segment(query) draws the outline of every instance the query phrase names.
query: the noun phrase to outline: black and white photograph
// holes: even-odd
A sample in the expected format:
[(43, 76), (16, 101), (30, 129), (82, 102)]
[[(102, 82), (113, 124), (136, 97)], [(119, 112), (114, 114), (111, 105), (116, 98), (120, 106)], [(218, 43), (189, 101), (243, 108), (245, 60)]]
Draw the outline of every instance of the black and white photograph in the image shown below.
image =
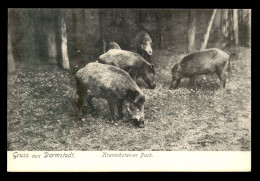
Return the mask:
[(148, 9), (78, 8), (8, 8), (8, 51), (7, 94), (7, 150), (16, 153), (17, 158), (24, 156), (17, 151), (32, 151), (59, 152), (79, 151), (84, 152), (93, 151), (102, 152), (101, 158), (112, 151), (134, 153), (136, 151), (147, 152), (147, 157), (155, 151), (164, 151), (251, 152), (251, 9)]

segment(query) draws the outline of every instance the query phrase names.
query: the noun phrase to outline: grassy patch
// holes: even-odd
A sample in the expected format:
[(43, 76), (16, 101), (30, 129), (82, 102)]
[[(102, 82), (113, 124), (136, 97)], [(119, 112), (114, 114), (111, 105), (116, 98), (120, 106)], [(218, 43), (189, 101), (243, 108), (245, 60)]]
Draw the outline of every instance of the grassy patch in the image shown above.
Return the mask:
[(145, 109), (146, 127), (141, 129), (126, 121), (120, 122), (118, 126), (111, 124), (109, 119), (110, 114), (105, 100), (97, 99), (93, 100), (98, 112), (98, 116), (85, 115), (85, 121), (80, 121), (76, 119), (75, 96), (75, 81), (73, 75), (54, 66), (36, 62), (23, 64), (16, 73), (8, 76), (8, 150), (87, 150), (115, 150), (124, 151), (129, 150), (133, 151), (148, 150), (176, 150), (180, 151), (191, 150), (220, 150), (224, 151), (229, 150), (251, 150), (251, 50), (246, 48), (239, 48), (235, 51), (240, 52), (238, 59), (232, 62), (232, 72), (228, 75), (226, 89), (218, 91), (219, 81), (217, 76), (202, 76), (197, 79), (197, 84), (195, 88), (189, 86), (188, 81), (184, 79), (177, 90), (169, 90), (171, 79), (171, 67), (185, 55), (182, 48), (170, 47), (165, 50), (155, 50), (153, 59), (156, 69), (157, 86), (154, 90), (142, 88), (146, 96)]

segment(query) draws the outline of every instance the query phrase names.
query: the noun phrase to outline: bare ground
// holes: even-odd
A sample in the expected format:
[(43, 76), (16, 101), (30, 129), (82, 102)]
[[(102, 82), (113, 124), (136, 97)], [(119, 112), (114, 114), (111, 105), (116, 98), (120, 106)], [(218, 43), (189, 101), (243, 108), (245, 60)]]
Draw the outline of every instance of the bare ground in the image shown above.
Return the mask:
[(98, 116), (85, 115), (85, 121), (76, 120), (75, 95), (75, 81), (73, 75), (54, 66), (38, 62), (26, 63), (18, 67), (16, 74), (8, 75), (8, 125), (7, 130), (8, 150), (32, 150), (37, 151), (44, 150), (48, 151), (71, 150), (93, 150), (98, 151), (103, 150), (134, 151), (198, 151), (202, 150), (209, 151), (251, 151), (251, 49), (239, 47), (235, 50), (240, 53), (238, 59), (232, 62), (231, 72), (228, 76), (226, 90), (219, 90), (219, 81), (217, 76), (202, 76), (197, 79), (197, 87), (188, 86), (188, 80), (184, 79), (177, 90), (169, 90), (171, 79), (171, 67), (184, 56), (183, 48), (170, 47), (166, 50), (155, 50), (153, 58), (156, 69), (157, 88), (153, 90), (142, 88), (146, 96), (145, 109), (146, 128), (137, 128), (130, 122), (120, 122), (117, 127), (109, 122), (110, 114), (105, 101), (100, 99), (94, 99), (94, 103), (98, 110)]

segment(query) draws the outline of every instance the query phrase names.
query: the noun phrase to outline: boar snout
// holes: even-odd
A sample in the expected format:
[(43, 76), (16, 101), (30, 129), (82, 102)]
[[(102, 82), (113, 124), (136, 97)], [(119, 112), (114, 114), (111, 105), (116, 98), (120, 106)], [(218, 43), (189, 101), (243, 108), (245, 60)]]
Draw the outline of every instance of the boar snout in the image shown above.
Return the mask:
[(144, 128), (145, 127), (144, 122), (142, 119), (141, 121), (137, 119), (132, 120), (134, 121), (135, 126), (139, 127), (140, 128)]
[(153, 84), (149, 86), (149, 88), (154, 89), (155, 89), (156, 85), (156, 83), (153, 83)]

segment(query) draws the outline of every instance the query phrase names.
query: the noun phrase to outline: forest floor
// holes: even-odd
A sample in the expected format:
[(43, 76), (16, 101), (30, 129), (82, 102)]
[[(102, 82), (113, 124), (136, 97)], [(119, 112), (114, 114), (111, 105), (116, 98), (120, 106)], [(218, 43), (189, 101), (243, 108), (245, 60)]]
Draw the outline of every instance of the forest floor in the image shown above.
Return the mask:
[(156, 68), (157, 87), (153, 90), (142, 87), (146, 97), (145, 108), (145, 128), (138, 128), (128, 122), (119, 122), (118, 126), (111, 124), (108, 119), (110, 114), (106, 102), (101, 99), (94, 99), (94, 104), (99, 111), (98, 116), (85, 115), (85, 121), (76, 120), (75, 95), (75, 81), (72, 74), (55, 66), (37, 62), (25, 63), (17, 68), (17, 72), (8, 76), (8, 104), (7, 117), (8, 125), (7, 130), (8, 150), (47, 151), (75, 150), (82, 151), (86, 150), (101, 151), (107, 150), (128, 151), (225, 151), (251, 151), (251, 49), (242, 47), (236, 49), (239, 55), (237, 60), (231, 62), (232, 66), (231, 71), (228, 75), (226, 89), (219, 91), (219, 80), (216, 75), (198, 77), (196, 87), (190, 87), (187, 79), (183, 79), (180, 87), (174, 90), (169, 89), (171, 78), (171, 67), (184, 56), (183, 48), (171, 47), (163, 50), (155, 50), (152, 58)]

